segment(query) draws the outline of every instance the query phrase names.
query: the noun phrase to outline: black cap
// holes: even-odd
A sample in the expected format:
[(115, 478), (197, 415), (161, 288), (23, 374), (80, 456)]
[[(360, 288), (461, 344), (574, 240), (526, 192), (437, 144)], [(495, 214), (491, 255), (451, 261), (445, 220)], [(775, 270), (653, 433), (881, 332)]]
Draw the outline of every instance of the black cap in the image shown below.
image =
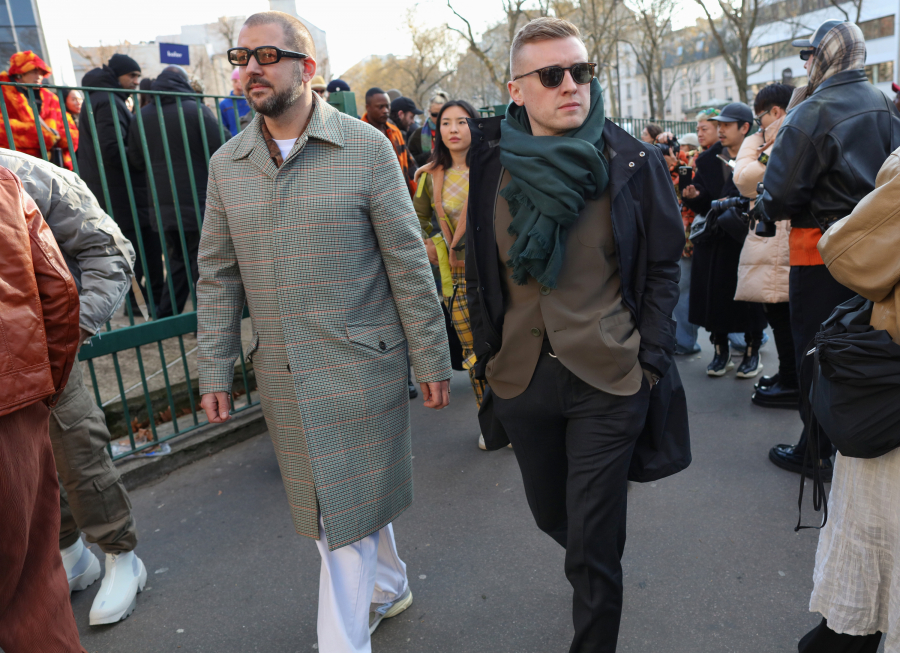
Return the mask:
[(741, 122), (752, 123), (754, 119), (753, 113), (750, 107), (746, 104), (739, 102), (736, 102), (726, 105), (719, 115), (707, 118), (709, 121), (730, 122)]
[(809, 39), (798, 39), (793, 41), (792, 46), (800, 48), (817, 48), (826, 34), (832, 29), (846, 21), (832, 19), (823, 22)]
[(332, 93), (346, 91), (351, 91), (350, 86), (344, 81), (340, 79), (332, 79), (327, 86), (327, 92)]
[(407, 112), (411, 112), (416, 115), (420, 115), (424, 113), (423, 111), (417, 108), (414, 101), (409, 98), (402, 96), (392, 101), (391, 106), (391, 112), (403, 111)]
[(140, 74), (141, 70), (140, 65), (134, 59), (127, 55), (119, 53), (116, 53), (109, 59), (108, 66), (118, 76), (120, 76), (136, 72)]

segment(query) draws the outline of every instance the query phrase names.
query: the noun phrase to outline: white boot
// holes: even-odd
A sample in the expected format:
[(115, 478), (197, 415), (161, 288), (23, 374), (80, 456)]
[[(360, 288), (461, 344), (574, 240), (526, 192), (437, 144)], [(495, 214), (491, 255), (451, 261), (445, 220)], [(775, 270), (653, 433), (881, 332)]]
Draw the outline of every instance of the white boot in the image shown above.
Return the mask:
[(76, 543), (60, 551), (67, 576), (70, 592), (84, 590), (98, 579), (101, 573), (100, 561), (89, 548), (85, 546), (80, 536)]
[(119, 554), (106, 554), (106, 572), (90, 612), (89, 625), (111, 624), (130, 616), (136, 605), (136, 595), (143, 590), (147, 579), (147, 572), (143, 562), (131, 551)]

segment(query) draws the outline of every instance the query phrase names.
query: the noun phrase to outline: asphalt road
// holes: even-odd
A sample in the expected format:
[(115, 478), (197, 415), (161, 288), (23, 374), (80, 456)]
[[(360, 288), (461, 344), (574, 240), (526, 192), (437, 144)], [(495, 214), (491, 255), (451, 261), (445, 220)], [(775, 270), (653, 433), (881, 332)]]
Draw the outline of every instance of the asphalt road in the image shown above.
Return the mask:
[[(629, 488), (629, 537), (624, 560), (625, 596), (618, 651), (628, 652), (699, 653), (765, 653), (796, 651), (797, 639), (819, 622), (808, 610), (817, 537), (815, 530), (795, 534), (799, 477), (775, 468), (767, 459), (767, 449), (777, 442), (795, 442), (801, 425), (795, 412), (757, 408), (750, 403), (751, 383), (732, 376), (711, 380), (704, 374), (710, 347), (698, 358), (678, 359), (690, 405), (694, 461), (689, 469), (667, 480)], [(266, 434), (175, 472), (166, 479), (131, 493), (141, 535), (137, 551), (149, 569), (149, 580), (132, 616), (117, 625), (90, 628), (87, 615), (100, 582), (71, 599), (85, 647), (90, 653), (156, 653), (161, 651), (305, 653), (316, 649), (316, 616), (319, 558), (314, 543), (294, 534), (274, 453)], [(453, 405), (438, 414), (424, 409), (419, 398), (412, 408), (416, 503), (394, 523), (400, 554), (406, 562), (415, 601), (408, 611), (383, 623), (372, 639), (375, 653), (436, 652), (565, 653), (571, 640), (571, 589), (563, 574), (563, 550), (533, 525), (512, 450), (485, 453), (476, 448), (478, 430), (468, 378), (458, 373), (453, 382)], [(777, 364), (771, 343), (762, 350), (768, 373)]]

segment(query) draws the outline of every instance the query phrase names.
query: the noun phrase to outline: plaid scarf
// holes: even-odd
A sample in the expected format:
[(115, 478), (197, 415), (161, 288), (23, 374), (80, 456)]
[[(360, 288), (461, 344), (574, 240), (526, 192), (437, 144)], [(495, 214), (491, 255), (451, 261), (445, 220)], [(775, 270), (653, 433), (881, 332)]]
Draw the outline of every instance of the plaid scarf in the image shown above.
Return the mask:
[(433, 148), (434, 136), (437, 128), (430, 116), (425, 122), (421, 130), (421, 150), (430, 154)]
[[(409, 156), (403, 135), (399, 128), (389, 122), (385, 124), (387, 136), (394, 148), (403, 174), (404, 179), (407, 183), (411, 195), (415, 195), (416, 186), (415, 182), (410, 178), (409, 169)], [(366, 112), (362, 118), (362, 122), (372, 124)]]
[(834, 27), (827, 33), (817, 48), (809, 73), (809, 82), (806, 86), (798, 88), (793, 94), (788, 107), (789, 111), (812, 95), (822, 82), (839, 73), (864, 68), (866, 56), (866, 46), (862, 31), (856, 24), (845, 22)]

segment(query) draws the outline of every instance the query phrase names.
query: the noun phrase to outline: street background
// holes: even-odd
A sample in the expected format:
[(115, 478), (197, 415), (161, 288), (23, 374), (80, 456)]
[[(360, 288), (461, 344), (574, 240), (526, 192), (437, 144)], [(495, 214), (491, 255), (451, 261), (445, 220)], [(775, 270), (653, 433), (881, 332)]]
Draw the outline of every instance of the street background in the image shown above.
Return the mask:
[[(757, 408), (749, 402), (753, 381), (705, 376), (711, 346), (705, 345), (702, 355), (677, 359), (689, 398), (694, 462), (688, 470), (657, 483), (630, 485), (628, 539), (624, 561), (625, 599), (618, 651), (679, 653), (796, 651), (796, 641), (821, 619), (807, 611), (818, 531), (795, 532), (799, 477), (772, 466), (766, 452), (774, 443), (797, 441), (801, 422), (793, 411)], [(157, 483), (131, 492), (140, 535), (137, 551), (148, 567), (149, 579), (132, 616), (115, 626), (92, 628), (86, 622), (99, 582), (72, 597), (84, 647), (91, 653), (155, 653), (160, 651), (304, 653), (315, 650), (319, 557), (314, 543), (293, 532), (280, 475), (268, 435), (262, 435), (177, 471)], [(478, 429), (468, 377), (455, 374), (451, 406), (437, 414), (422, 407), (421, 396), (412, 405), (415, 502), (395, 523), (398, 548), (407, 565), (415, 603), (402, 615), (384, 622), (372, 638), (375, 653), (437, 652), (564, 653), (571, 642), (571, 589), (563, 573), (564, 550), (534, 527), (512, 450), (485, 453), (476, 448)], [(767, 373), (777, 364), (771, 343), (762, 350)], [(818, 519), (806, 505), (805, 524)]]

